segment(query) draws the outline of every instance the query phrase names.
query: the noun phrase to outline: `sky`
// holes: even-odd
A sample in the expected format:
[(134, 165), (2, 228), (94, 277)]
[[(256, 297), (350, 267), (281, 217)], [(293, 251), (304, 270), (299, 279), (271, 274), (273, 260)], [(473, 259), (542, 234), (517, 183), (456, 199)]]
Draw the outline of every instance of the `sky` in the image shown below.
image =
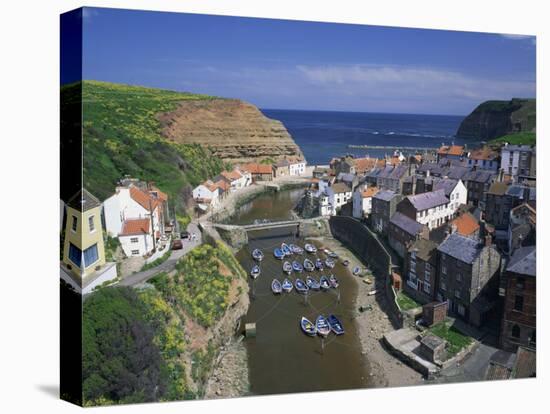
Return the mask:
[(518, 97), (535, 97), (536, 40), (534, 36), (509, 35), (311, 22), (112, 9), (84, 8), (83, 13), (83, 78), (207, 94), (242, 99), (263, 108), (430, 114), (466, 115), (484, 100)]

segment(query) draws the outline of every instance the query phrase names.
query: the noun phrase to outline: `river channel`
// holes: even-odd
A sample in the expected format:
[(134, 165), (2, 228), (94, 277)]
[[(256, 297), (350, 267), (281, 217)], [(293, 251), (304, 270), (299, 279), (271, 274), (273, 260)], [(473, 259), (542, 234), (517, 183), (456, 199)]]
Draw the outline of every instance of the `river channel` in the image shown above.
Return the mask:
[[(293, 273), (288, 277), (282, 272), (282, 262), (274, 258), (273, 250), (283, 242), (295, 243), (303, 247), (306, 240), (295, 238), (295, 228), (249, 232), (249, 244), (239, 251), (236, 257), (247, 271), (255, 264), (250, 254), (255, 247), (261, 249), (265, 256), (261, 264), (261, 275), (254, 281), (249, 277), (251, 304), (244, 322), (256, 322), (257, 336), (245, 340), (247, 347), (251, 393), (257, 395), (281, 393), (338, 390), (368, 387), (368, 373), (353, 320), (355, 314), (354, 303), (357, 292), (357, 285), (347, 268), (338, 262), (333, 270), (305, 272), (298, 276)], [(231, 220), (232, 224), (249, 224), (258, 219), (283, 220), (291, 218), (291, 211), (303, 194), (303, 189), (264, 194), (243, 206)], [(298, 277), (305, 279), (306, 273), (318, 279), (320, 275), (334, 273), (340, 281), (340, 288), (314, 292), (305, 297), (294, 291), (274, 296), (270, 287), (274, 277), (281, 281), (286, 277), (293, 281)], [(314, 321), (319, 314), (327, 316), (332, 313), (336, 315), (344, 324), (345, 334), (337, 337), (332, 332), (325, 341), (318, 337), (308, 337), (300, 331), (299, 322), (302, 316)], [(315, 257), (326, 258), (325, 253), (319, 252), (314, 255), (305, 253), (290, 259), (302, 261), (307, 257), (314, 261)], [(318, 248), (322, 246), (322, 242), (314, 241)]]

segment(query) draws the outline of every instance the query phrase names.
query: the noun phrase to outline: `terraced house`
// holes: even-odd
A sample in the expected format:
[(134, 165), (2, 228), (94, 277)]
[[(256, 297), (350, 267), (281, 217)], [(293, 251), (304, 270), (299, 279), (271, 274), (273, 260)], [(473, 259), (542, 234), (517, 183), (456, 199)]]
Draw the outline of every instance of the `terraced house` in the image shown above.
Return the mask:
[(445, 195), (445, 190), (436, 190), (438, 191), (429, 192), (405, 197), (397, 206), (397, 210), (409, 218), (427, 226), (431, 230), (442, 225), (452, 218), (452, 215), (449, 211), (449, 200)]
[(422, 304), (433, 302), (436, 298), (437, 264), (437, 250), (438, 244), (425, 238), (420, 238), (408, 247), (404, 264), (404, 271), (405, 277), (404, 290), (417, 301)]

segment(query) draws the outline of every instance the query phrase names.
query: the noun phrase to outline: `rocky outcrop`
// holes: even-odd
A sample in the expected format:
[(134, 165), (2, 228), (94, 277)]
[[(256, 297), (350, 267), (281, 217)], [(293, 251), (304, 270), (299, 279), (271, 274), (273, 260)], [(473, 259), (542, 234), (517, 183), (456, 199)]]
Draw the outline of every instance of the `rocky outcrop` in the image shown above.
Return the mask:
[(457, 137), (461, 138), (487, 140), (500, 137), (508, 134), (520, 132), (534, 132), (536, 125), (536, 99), (521, 99), (515, 98), (509, 101), (487, 101), (481, 104), (469, 115), (463, 120), (456, 134)]
[(157, 115), (162, 127), (162, 134), (171, 141), (178, 143), (197, 143), (210, 148), (216, 156), (233, 163), (242, 162), (259, 161), (263, 159), (278, 160), (286, 156), (291, 157), (297, 156), (303, 157), (302, 153), (282, 123), (265, 117), (257, 107), (248, 103), (234, 99), (210, 99), (197, 101), (181, 101), (176, 110)]

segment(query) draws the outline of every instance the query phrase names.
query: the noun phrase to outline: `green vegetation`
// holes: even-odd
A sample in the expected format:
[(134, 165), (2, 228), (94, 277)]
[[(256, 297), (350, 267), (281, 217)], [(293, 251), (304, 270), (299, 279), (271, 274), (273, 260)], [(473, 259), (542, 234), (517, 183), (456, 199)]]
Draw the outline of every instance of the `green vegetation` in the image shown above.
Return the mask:
[(266, 157), (259, 162), (260, 164), (264, 164), (271, 165), (275, 163), (275, 159), (271, 157)]
[(143, 180), (153, 181), (174, 200), (178, 211), (183, 213), (185, 200), (189, 195), (191, 188), (200, 182), (219, 173), (225, 166), (220, 159), (210, 156), (210, 151), (196, 144), (181, 145), (169, 141), (161, 135), (160, 124), (156, 117), (158, 113), (173, 110), (179, 101), (212, 99), (209, 96), (94, 81), (85, 81), (81, 84), (67, 85), (61, 89), (62, 106), (70, 106), (72, 95), (78, 95), (77, 91), (82, 85), (84, 174), (84, 185), (100, 199), (104, 199), (112, 194), (119, 179), (127, 174)]
[(489, 144), (495, 144), (500, 146), (500, 144), (508, 143), (514, 145), (536, 145), (536, 134), (532, 132), (522, 132), (520, 133), (515, 133), (503, 136), (489, 141)]
[(171, 253), (170, 247), (166, 246), (167, 251), (160, 257), (153, 261), (149, 263), (145, 263), (140, 270), (141, 271), (149, 270), (150, 269), (158, 266), (166, 261), (170, 257)]
[(203, 326), (209, 327), (222, 316), (229, 304), (229, 291), (232, 278), (246, 276), (244, 271), (232, 254), (221, 244), (215, 247), (205, 244), (194, 249), (181, 259), (176, 266), (177, 274), (173, 277), (155, 277), (150, 281), (171, 303), (175, 302), (184, 309), (186, 313)]
[(400, 291), (396, 293), (396, 299), (397, 303), (402, 311), (405, 311), (413, 309), (422, 306), (409, 296), (404, 293), (403, 291)]
[(191, 221), (191, 217), (188, 215), (187, 214), (183, 215), (177, 214), (176, 217), (177, 222), (178, 220), (180, 231), (185, 231), (188, 225)]
[(108, 235), (107, 234), (104, 238), (104, 243), (105, 255), (106, 261), (111, 262), (116, 262), (115, 255), (115, 253), (117, 249), (120, 245), (118, 238), (115, 238)]
[(429, 332), (447, 341), (447, 350), (450, 357), (456, 355), (459, 351), (472, 343), (472, 338), (465, 335), (460, 332), (453, 326), (448, 322), (442, 322), (429, 329)]

